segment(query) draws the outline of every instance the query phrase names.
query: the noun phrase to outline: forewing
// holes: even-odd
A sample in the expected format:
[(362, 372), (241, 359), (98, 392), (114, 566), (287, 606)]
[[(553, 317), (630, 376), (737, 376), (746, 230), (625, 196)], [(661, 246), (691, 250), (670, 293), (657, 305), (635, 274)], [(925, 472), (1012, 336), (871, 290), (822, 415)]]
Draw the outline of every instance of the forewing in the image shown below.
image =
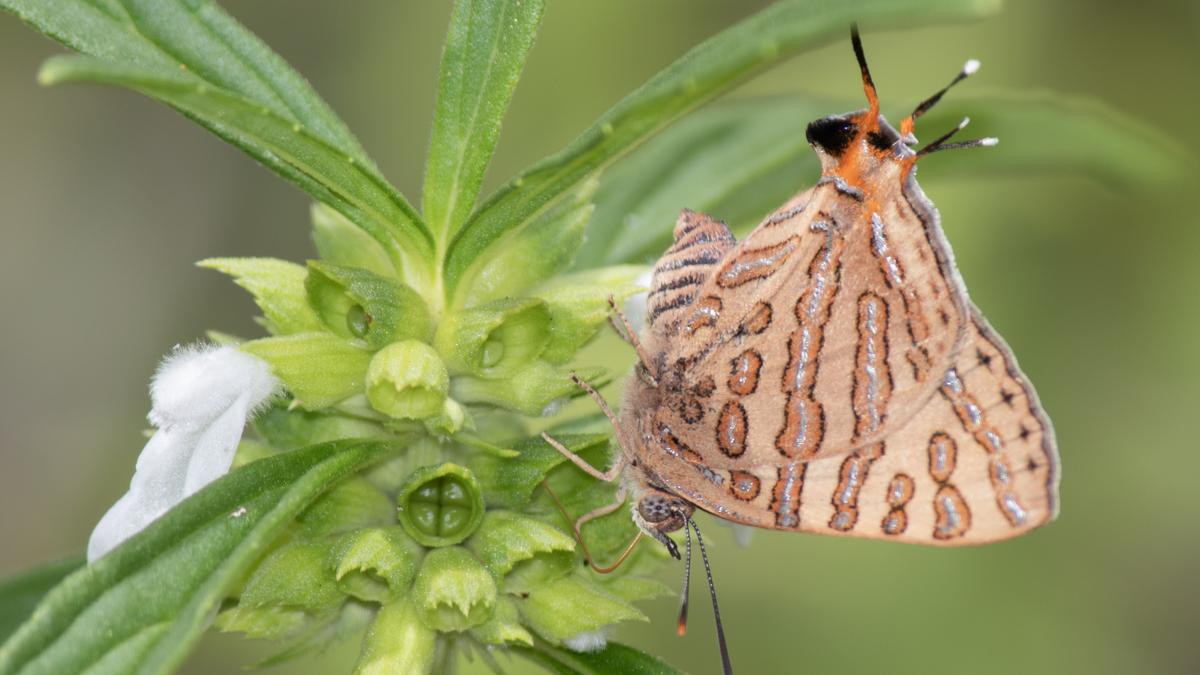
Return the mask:
[(680, 452), (680, 440), (664, 438), (661, 428), (650, 428), (658, 455), (684, 457), (685, 461), (647, 463), (665, 485), (699, 507), (731, 521), (761, 527), (939, 545), (980, 544), (1016, 536), (1050, 521), (1056, 515), (1059, 462), (1053, 432), (1033, 389), (1019, 369), (1009, 349), (973, 307), (967, 344), (947, 371), (938, 390), (918, 414), (888, 438), (840, 457), (784, 462), (741, 470), (714, 469), (689, 461)]
[(933, 210), (918, 211), (901, 191), (862, 202), (828, 184), (799, 195), (767, 219), (708, 272), (705, 282), (689, 289), (693, 304), (677, 311), (669, 325), (660, 320), (658, 330), (676, 329), (665, 341), (666, 381), (675, 391), (664, 391), (661, 420), (710, 467), (735, 469), (843, 455), (886, 437), (916, 414), (937, 389), (966, 335), (967, 300)]
[(651, 353), (663, 356), (683, 327), (684, 319), (694, 315), (702, 318), (707, 315), (704, 305), (696, 305), (697, 293), (727, 252), (734, 248), (736, 242), (728, 227), (722, 222), (704, 214), (684, 209), (675, 225), (673, 245), (658, 259), (652, 275), (646, 306), (646, 329), (643, 342)]

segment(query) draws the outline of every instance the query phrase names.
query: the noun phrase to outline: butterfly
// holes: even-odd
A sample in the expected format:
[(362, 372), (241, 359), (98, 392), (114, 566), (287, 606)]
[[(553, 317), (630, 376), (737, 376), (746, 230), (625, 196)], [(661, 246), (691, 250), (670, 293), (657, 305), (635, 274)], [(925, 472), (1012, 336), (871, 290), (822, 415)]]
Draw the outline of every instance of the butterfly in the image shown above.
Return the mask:
[[(606, 471), (597, 470), (547, 436), (546, 440), (591, 475), (604, 480), (623, 479), (617, 503), (581, 517), (575, 525), (616, 510), (631, 493), (635, 525), (680, 557), (670, 532), (686, 529), (689, 560), (693, 512), (698, 508), (722, 519), (755, 527), (946, 546), (987, 543), (1022, 535), (1056, 517), (1059, 462), (1051, 423), (1008, 347), (969, 299), (935, 209), (914, 179), (917, 160), (941, 149), (993, 145), (996, 139), (950, 142), (967, 121), (917, 151), (913, 122), (979, 66), (970, 60), (950, 84), (923, 102), (896, 129), (883, 118), (857, 29), (852, 38), (869, 108), (813, 121), (805, 132), (821, 163), (821, 179), (768, 216), (739, 243), (722, 221), (685, 210), (674, 227), (674, 242), (655, 264), (646, 305), (646, 324), (640, 336), (620, 317), (639, 358), (617, 417), (594, 390), (589, 390), (613, 423), (621, 453)], [(728, 673), (731, 669), (722, 634), (722, 658)]]

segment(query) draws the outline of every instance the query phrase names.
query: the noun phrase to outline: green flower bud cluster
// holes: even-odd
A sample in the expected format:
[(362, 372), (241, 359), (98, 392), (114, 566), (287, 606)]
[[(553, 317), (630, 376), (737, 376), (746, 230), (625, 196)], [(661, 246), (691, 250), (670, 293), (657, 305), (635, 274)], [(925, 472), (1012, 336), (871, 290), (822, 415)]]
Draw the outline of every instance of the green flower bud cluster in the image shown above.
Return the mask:
[[(253, 295), (263, 314), (262, 323), (272, 336), (242, 343), (240, 348), (267, 361), (292, 394), (296, 405), (310, 411), (334, 408), (369, 418), (391, 428), (421, 423), (432, 432), (448, 436), (473, 425), (472, 409), (503, 408), (533, 417), (556, 411), (556, 403), (580, 394), (564, 367), (607, 321), (607, 298), (625, 299), (638, 289), (631, 283), (639, 268), (612, 268), (572, 278), (561, 277), (539, 287), (520, 284), (509, 269), (500, 290), (481, 283), (457, 300), (423, 296), (404, 283), (376, 245), (328, 207), (315, 207), (316, 239), (328, 259), (308, 262), (306, 267), (271, 258), (209, 259), (199, 264), (229, 274)], [(605, 375), (600, 369), (577, 369), (578, 375), (599, 384)], [(357, 237), (357, 247), (344, 246), (340, 239)], [(496, 296), (499, 291), (530, 294)]]
[(647, 579), (634, 577), (635, 587), (598, 579), (578, 565), (574, 539), (542, 517), (506, 509), (484, 510), (484, 491), (472, 470), (448, 463), (413, 470), (393, 501), (379, 485), (377, 477), (355, 477), (339, 485), (306, 510), (290, 534), (271, 549), (235, 594), (237, 600), (216, 617), (217, 628), (261, 638), (301, 637), (312, 648), (314, 636), (335, 634), (331, 627), (366, 617), (369, 624), (358, 668), (359, 672), (433, 673), (439, 635), (449, 634), (487, 647), (532, 646), (537, 639), (555, 645), (618, 622), (646, 620), (629, 601), (656, 594), (660, 589)]
[[(646, 620), (632, 602), (661, 593), (663, 587), (645, 576), (662, 558), (658, 551), (639, 552), (618, 574), (599, 576), (584, 566), (567, 522), (538, 487), (544, 480), (555, 484), (571, 513), (583, 513), (612, 501), (614, 488), (583, 475), (525, 425), (522, 418), (547, 415), (579, 391), (569, 376), (569, 363), (608, 321), (610, 296), (621, 301), (637, 290), (631, 280), (643, 270), (627, 266), (546, 280), (566, 258), (522, 266), (514, 261), (533, 244), (517, 242), (497, 252), (451, 297), (437, 297), (434, 284), (410, 287), (378, 244), (328, 208), (316, 206), (314, 238), (322, 257), (303, 266), (275, 259), (212, 259), (200, 264), (230, 275), (253, 295), (270, 336), (240, 343), (240, 348), (267, 361), (291, 395), (257, 417), (257, 438), (244, 440), (240, 462), (339, 438), (392, 436), (404, 439), (409, 450), (397, 459), (334, 486), (306, 510), (233, 592), (215, 626), (259, 638), (298, 640), (284, 655), (295, 655), (341, 636), (366, 631), (357, 671), (365, 673), (436, 673), (455, 644), (482, 647), (572, 645), (575, 636), (602, 634), (618, 622)], [(588, 526), (589, 548), (611, 558), (635, 533), (627, 513), (621, 510)], [(607, 436), (558, 434), (567, 446), (602, 465), (610, 451)], [(580, 200), (546, 217), (568, 219), (577, 233), (591, 206)], [(581, 377), (599, 385), (606, 377), (601, 369), (574, 368)]]

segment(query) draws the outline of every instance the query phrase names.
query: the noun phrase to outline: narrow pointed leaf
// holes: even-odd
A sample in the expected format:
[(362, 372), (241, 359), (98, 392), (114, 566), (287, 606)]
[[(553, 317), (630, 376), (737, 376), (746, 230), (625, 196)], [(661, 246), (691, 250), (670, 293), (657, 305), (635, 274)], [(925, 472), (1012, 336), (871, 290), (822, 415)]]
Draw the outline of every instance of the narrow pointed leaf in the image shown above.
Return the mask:
[(496, 144), (501, 123), (538, 28), (543, 11), (542, 0), (460, 0), (455, 3), (442, 58), (436, 109), (424, 184), (423, 211), (438, 239), (449, 238), (466, 218), (475, 204), (483, 177)]
[(750, 74), (797, 53), (835, 39), (844, 39), (852, 22), (897, 25), (976, 17), (996, 10), (999, 0), (868, 0), (852, 3), (833, 3), (822, 0), (786, 0), (773, 5), (699, 45), (612, 108), (561, 152), (540, 162), (493, 195), (478, 209), (451, 244), (445, 265), (448, 289), (453, 290), (472, 261), (510, 231), (525, 227), (577, 185), (688, 112), (724, 92)]
[(166, 74), (184, 68), (191, 77), (234, 91), (284, 117), (305, 125), (317, 136), (366, 165), (372, 163), (348, 129), (304, 79), (281, 58), (211, 0), (0, 0), (0, 8), (11, 11), (36, 29), (76, 51), (112, 62), (154, 69)]
[(229, 91), (180, 75), (160, 75), (155, 71), (78, 56), (58, 56), (46, 62), (39, 76), (43, 83), (94, 82), (128, 87), (171, 105), (287, 179), (291, 180), (319, 201), (334, 208), (373, 236), (384, 248), (410, 285), (428, 284), (427, 263), (432, 248), (430, 237), (417, 215), (400, 194), (371, 169), (307, 132), (305, 128), (262, 106)]
[(335, 482), (396, 452), (397, 448), (382, 442), (338, 441), (255, 461), (214, 482), (103, 558), (68, 577), (45, 597), (32, 618), (0, 648), (0, 673), (75, 673), (92, 667), (105, 672), (168, 673), (182, 661), (212, 617), (222, 597), (298, 513)]
[(81, 556), (77, 556), (46, 564), (0, 582), (0, 642), (5, 640), (26, 620), (43, 597), (66, 576), (84, 565), (86, 560)]

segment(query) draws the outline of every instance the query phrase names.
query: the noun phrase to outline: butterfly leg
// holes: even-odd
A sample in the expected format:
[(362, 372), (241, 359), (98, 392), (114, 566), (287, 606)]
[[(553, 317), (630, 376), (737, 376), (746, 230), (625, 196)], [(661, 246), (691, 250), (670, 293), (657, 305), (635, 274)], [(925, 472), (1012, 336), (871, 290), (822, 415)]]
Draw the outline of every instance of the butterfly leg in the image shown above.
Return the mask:
[[(613, 326), (615, 332), (625, 341), (635, 349), (644, 371), (651, 376), (651, 380), (655, 380), (653, 362), (644, 349), (637, 334), (627, 317), (618, 306), (614, 298), (611, 294), (607, 299), (611, 312), (609, 319)], [(657, 385), (656, 380), (652, 384)]]
[[(613, 503), (596, 509), (576, 519), (572, 525), (572, 530), (587, 563), (597, 573), (606, 574), (615, 570), (624, 562), (633, 551), (643, 535), (639, 532), (613, 564), (606, 566), (599, 566), (592, 557), (582, 536), (581, 529), (583, 525), (592, 520), (610, 514), (624, 505), (629, 490), (623, 485), (617, 492)], [(565, 520), (571, 523), (571, 519), (564, 506), (547, 482), (543, 480), (542, 485)]]
[[(590, 475), (605, 482), (614, 482), (625, 467), (627, 461), (623, 452), (616, 461), (605, 471), (598, 470), (581, 457), (567, 448), (561, 443), (545, 432), (540, 435), (544, 440), (561, 454), (578, 467)], [(611, 412), (605, 404), (606, 413), (611, 416)]]

